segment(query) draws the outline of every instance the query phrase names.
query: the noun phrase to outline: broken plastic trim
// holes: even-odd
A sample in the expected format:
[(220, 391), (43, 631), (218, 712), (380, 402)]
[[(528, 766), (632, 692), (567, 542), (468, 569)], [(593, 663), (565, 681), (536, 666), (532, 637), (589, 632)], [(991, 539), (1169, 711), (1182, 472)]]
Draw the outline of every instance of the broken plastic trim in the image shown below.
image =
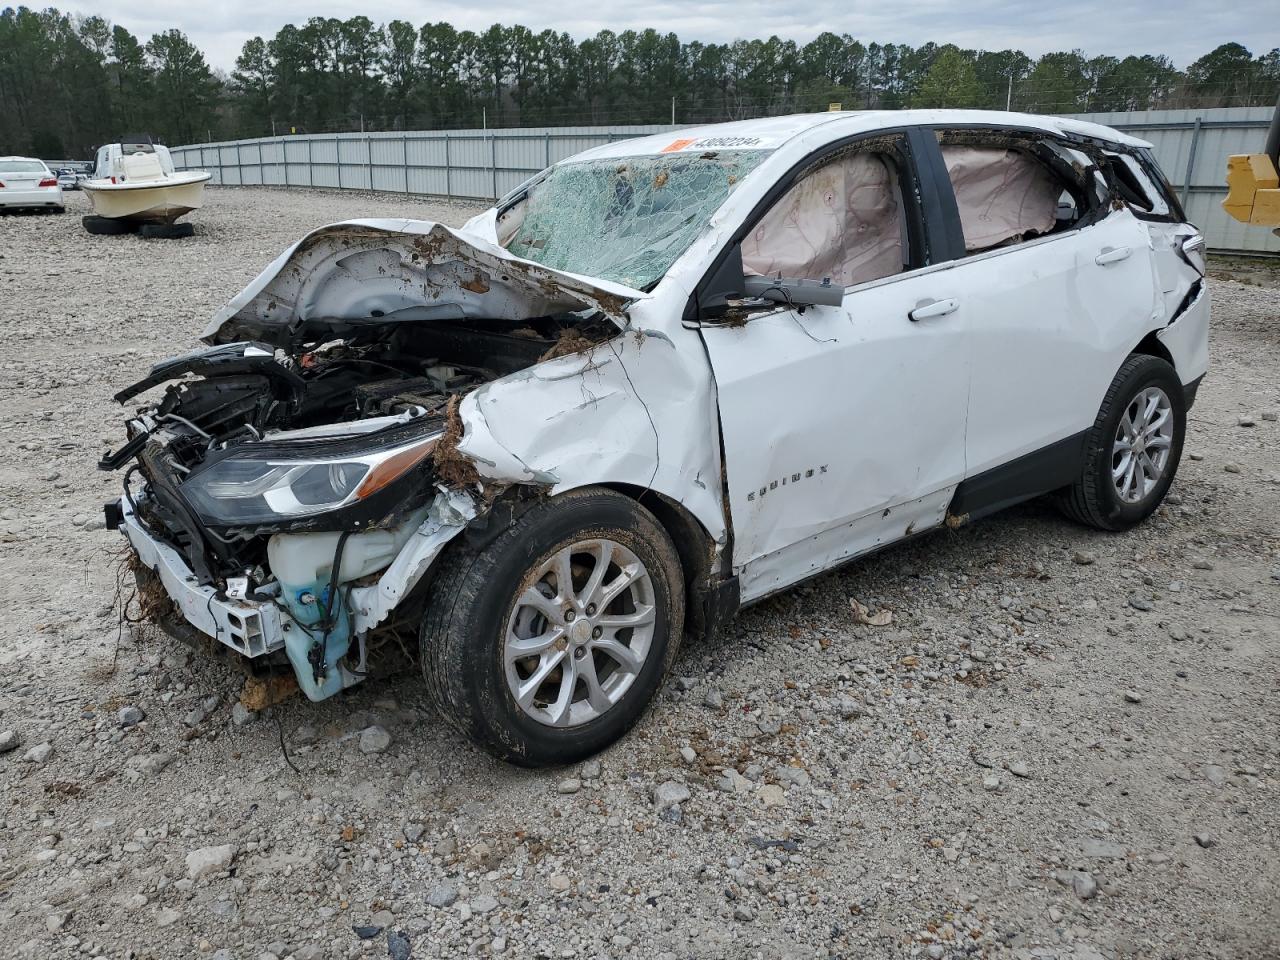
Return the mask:
[(374, 585), (350, 588), (348, 602), (353, 612), (353, 630), (360, 635), (380, 624), (418, 583), (447, 543), (464, 530), (477, 515), (475, 499), (469, 494), (459, 490), (442, 490), (432, 502), (427, 517)]

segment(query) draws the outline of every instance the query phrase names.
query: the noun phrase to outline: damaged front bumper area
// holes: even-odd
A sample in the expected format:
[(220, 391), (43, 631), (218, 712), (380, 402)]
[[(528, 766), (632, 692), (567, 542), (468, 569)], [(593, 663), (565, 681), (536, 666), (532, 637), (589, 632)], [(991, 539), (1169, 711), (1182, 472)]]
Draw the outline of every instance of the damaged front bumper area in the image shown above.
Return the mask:
[(387, 630), (391, 614), (417, 584), (446, 544), (476, 516), (474, 501), (466, 492), (441, 490), (427, 508), (416, 512), (396, 527), (349, 534), (342, 544), (367, 565), (389, 556), (390, 562), (376, 576), (350, 577), (361, 568), (340, 560), (337, 593), (342, 606), (327, 626), (322, 622), (327, 587), (316, 574), (314, 561), (328, 544), (315, 541), (330, 534), (275, 534), (269, 542), (268, 551), (279, 559), (280, 570), (275, 579), (250, 591), (247, 583), (229, 582), (226, 587), (201, 582), (180, 551), (148, 531), (129, 496), (107, 505), (108, 517), (130, 543), (143, 576), (164, 591), (172, 607), (165, 611), (152, 602), (143, 604), (144, 611), (168, 621), (161, 624), (169, 631), (182, 636), (177, 618), (245, 660), (246, 671), (256, 674), (292, 667), (302, 691), (312, 700), (321, 700), (364, 679), (368, 673), (370, 644), (379, 631)]
[(103, 458), (100, 468), (124, 471), (122, 498), (106, 505), (108, 527), (121, 529), (135, 551), (143, 613), (172, 634), (192, 640), (185, 624), (241, 657), (252, 674), (292, 669), (302, 690), (313, 700), (326, 698), (415, 647), (416, 626), (404, 602), (441, 550), (477, 514), (472, 490), (445, 485), (458, 394), (485, 378), (487, 372), (395, 350), (378, 342), (314, 349), (299, 357), (278, 354), (260, 342), (223, 345), (157, 365), (148, 377), (117, 395), (122, 402), (160, 383), (169, 383), (159, 400), (143, 406), (127, 421), (125, 446)]
[[(127, 499), (123, 498), (107, 505), (110, 522), (122, 532), (131, 546), (140, 565), (156, 577), (174, 607), (173, 613), (179, 614), (194, 628), (246, 658), (264, 658), (284, 648), (284, 623), (289, 615), (275, 599), (230, 599), (212, 586), (201, 585), (191, 568), (174, 548), (153, 537), (145, 530)], [(155, 605), (143, 603), (144, 610)]]

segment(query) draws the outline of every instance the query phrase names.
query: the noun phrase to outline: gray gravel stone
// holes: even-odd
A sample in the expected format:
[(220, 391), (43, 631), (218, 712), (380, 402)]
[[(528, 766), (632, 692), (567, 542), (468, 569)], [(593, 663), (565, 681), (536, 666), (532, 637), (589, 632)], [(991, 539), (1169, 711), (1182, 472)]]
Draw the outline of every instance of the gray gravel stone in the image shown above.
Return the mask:
[(781, 732), (782, 724), (781, 719), (768, 717), (760, 720), (757, 725), (759, 732), (764, 736), (775, 736)]
[(674, 781), (666, 781), (655, 787), (653, 795), (654, 804), (660, 811), (684, 802), (690, 798), (690, 790), (684, 785)]
[(392, 743), (392, 736), (381, 726), (375, 725), (367, 728), (362, 731), (359, 738), (359, 748), (362, 753), (369, 754), (379, 754), (385, 752)]
[(23, 758), (25, 762), (40, 764), (46, 762), (53, 751), (53, 747), (49, 742), (44, 742), (30, 748), (26, 753)]
[(197, 880), (209, 875), (223, 872), (230, 868), (236, 849), (230, 844), (197, 849), (187, 854), (186, 859), (186, 868), (188, 879)]
[(237, 701), (231, 708), (230, 718), (233, 725), (240, 727), (250, 724), (257, 719), (258, 714), (244, 706), (241, 702)]
[(130, 727), (142, 722), (145, 718), (145, 712), (140, 708), (134, 705), (130, 705), (119, 708), (117, 715), (118, 721), (122, 727)]
[(1222, 786), (1226, 784), (1227, 780), (1227, 771), (1219, 765), (1213, 764), (1206, 764), (1203, 768), (1203, 772), (1206, 779), (1215, 786)]
[(393, 931), (388, 934), (388, 954), (389, 960), (410, 960), (412, 953), (411, 941), (407, 935), (400, 931)]
[(442, 909), (450, 906), (458, 900), (459, 894), (457, 887), (450, 883), (443, 883), (432, 889), (425, 898), (429, 906)]

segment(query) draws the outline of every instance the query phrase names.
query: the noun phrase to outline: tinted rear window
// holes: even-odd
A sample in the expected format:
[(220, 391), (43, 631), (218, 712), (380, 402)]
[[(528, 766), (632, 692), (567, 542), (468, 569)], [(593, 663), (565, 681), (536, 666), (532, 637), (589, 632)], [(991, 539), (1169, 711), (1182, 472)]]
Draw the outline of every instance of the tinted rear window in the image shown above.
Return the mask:
[(41, 161), (33, 160), (0, 160), (0, 173), (45, 173), (46, 169), (44, 165)]

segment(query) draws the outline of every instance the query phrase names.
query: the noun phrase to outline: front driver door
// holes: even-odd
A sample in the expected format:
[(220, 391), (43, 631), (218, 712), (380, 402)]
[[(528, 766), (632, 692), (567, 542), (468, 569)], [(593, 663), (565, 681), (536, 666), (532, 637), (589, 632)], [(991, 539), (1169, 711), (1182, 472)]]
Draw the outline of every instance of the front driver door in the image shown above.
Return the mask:
[(747, 273), (821, 280), (827, 278), (846, 288), (842, 305), (770, 310), (701, 326), (717, 386), (734, 542), (733, 558), (744, 600), (758, 598), (862, 552), (941, 523), (952, 493), (964, 474), (968, 368), (963, 340), (967, 320), (944, 271), (923, 269), (921, 218), (911, 204), (919, 192), (904, 137), (881, 137), (871, 144), (846, 147), (803, 175), (741, 240)]

